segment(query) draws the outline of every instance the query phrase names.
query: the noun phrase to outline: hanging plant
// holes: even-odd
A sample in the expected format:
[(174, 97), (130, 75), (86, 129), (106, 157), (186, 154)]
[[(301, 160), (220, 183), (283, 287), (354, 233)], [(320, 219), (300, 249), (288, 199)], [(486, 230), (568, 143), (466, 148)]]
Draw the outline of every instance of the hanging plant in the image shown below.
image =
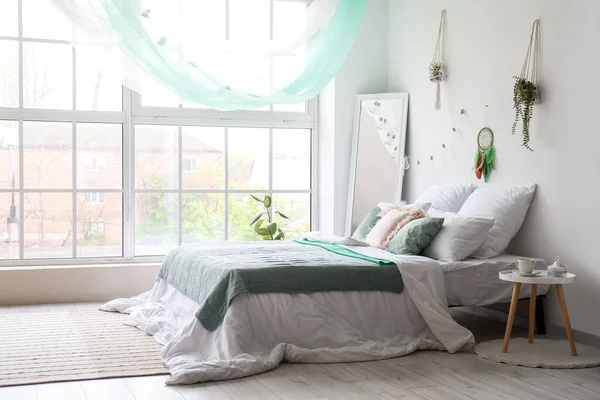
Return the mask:
[(525, 59), (520, 76), (515, 76), (515, 82), (513, 90), (513, 106), (515, 110), (515, 120), (512, 126), (512, 134), (515, 134), (518, 123), (521, 122), (522, 128), (522, 146), (530, 151), (534, 150), (529, 146), (530, 138), (530, 134), (529, 129), (531, 120), (533, 116), (533, 107), (538, 99), (537, 74), (538, 64), (539, 40), (539, 20), (535, 20), (533, 24), (530, 41)]
[(444, 63), (444, 40), (446, 20), (446, 10), (443, 10), (441, 14), (440, 27), (439, 25), (438, 37), (434, 54), (432, 61), (429, 67), (429, 77), (430, 81), (436, 83), (436, 96), (435, 109), (441, 109), (441, 90), (440, 83), (447, 78), (447, 74)]
[(531, 151), (533, 151), (529, 145), (530, 138), (529, 129), (530, 124), (533, 114), (533, 106), (537, 98), (537, 88), (534, 83), (524, 78), (514, 77), (516, 81), (513, 90), (513, 100), (515, 112), (515, 120), (512, 127), (512, 134), (515, 134), (518, 122), (521, 120), (522, 126), (522, 146)]

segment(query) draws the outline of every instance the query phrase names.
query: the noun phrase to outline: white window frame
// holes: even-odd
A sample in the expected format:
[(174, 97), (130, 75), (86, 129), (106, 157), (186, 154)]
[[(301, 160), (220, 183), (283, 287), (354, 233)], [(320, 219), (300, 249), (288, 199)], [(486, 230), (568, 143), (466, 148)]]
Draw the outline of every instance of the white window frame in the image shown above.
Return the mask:
[[(130, 170), (131, 176), (128, 178), (131, 202), (135, 202), (135, 193), (178, 193), (179, 204), (182, 205), (183, 194), (194, 193), (213, 193), (224, 194), (226, 199), (230, 193), (277, 194), (309, 194), (311, 206), (310, 225), (311, 230), (318, 230), (318, 218), (317, 214), (318, 206), (315, 190), (317, 186), (318, 157), (317, 148), (317, 98), (306, 102), (306, 112), (273, 111), (272, 105), (269, 110), (225, 111), (210, 109), (205, 109), (166, 107), (142, 106), (141, 97), (137, 92), (131, 92), (131, 125), (158, 125), (177, 126), (179, 137), (179, 189), (135, 189), (132, 185), (135, 181), (135, 169)], [(303, 190), (275, 190), (272, 186), (273, 176), (272, 163), (270, 163), (269, 180), (269, 186), (267, 190), (236, 190), (227, 188), (219, 190), (213, 189), (202, 190), (182, 189), (182, 132), (184, 126), (222, 127), (225, 131), (225, 179), (228, 183), (227, 149), (228, 133), (228, 128), (258, 128), (269, 129), (269, 159), (273, 160), (273, 152), (272, 141), (274, 129), (309, 129), (311, 133), (311, 155), (310, 188)], [(178, 207), (179, 230), (178, 235), (179, 243), (182, 243), (183, 230), (182, 223), (182, 207)], [(225, 240), (228, 240), (228, 209), (226, 201), (225, 212)], [(131, 152), (130, 160), (135, 166), (135, 150), (133, 142), (128, 145)], [(124, 232), (131, 235), (128, 239), (131, 243), (135, 242), (134, 232)], [(133, 253), (125, 256), (131, 259), (135, 257)], [(134, 246), (127, 248), (134, 252)], [(131, 209), (136, 210), (133, 203)], [(132, 141), (135, 134), (133, 129)]]
[[(135, 190), (135, 156), (134, 135), (135, 125), (176, 125), (179, 131), (179, 188), (174, 190), (147, 190), (154, 192), (179, 193), (179, 205), (182, 205), (182, 193), (254, 193), (258, 194), (295, 193), (310, 194), (311, 211), (310, 224), (312, 230), (318, 230), (318, 197), (315, 190), (318, 186), (318, 146), (317, 117), (318, 103), (316, 98), (306, 102), (306, 112), (274, 111), (272, 106), (267, 110), (220, 111), (212, 109), (172, 107), (141, 106), (141, 95), (123, 86), (122, 111), (92, 111), (76, 109), (77, 100), (76, 49), (72, 47), (72, 109), (66, 110), (23, 108), (23, 83), (24, 69), (23, 62), (19, 61), (19, 108), (0, 107), (0, 120), (17, 121), (19, 129), (19, 189), (13, 192), (19, 194), (19, 259), (0, 260), (0, 267), (60, 265), (109, 264), (160, 262), (164, 256), (135, 256), (135, 194), (144, 190)], [(181, 140), (183, 126), (223, 127), (227, 138), (227, 129), (232, 127), (269, 129), (270, 144), (272, 143), (273, 129), (311, 129), (311, 151), (310, 190), (272, 190), (273, 174), (271, 162), (268, 190), (261, 191), (239, 190), (182, 190), (182, 163)], [(73, 232), (77, 232), (77, 194), (92, 192), (113, 193), (122, 193), (122, 257), (77, 258), (77, 235), (72, 236), (72, 258), (62, 259), (24, 259), (24, 193), (72, 193)], [(73, 131), (72, 144), (73, 187), (69, 189), (24, 189), (23, 160), (23, 121), (42, 122), (60, 122), (71, 123)], [(77, 142), (76, 123), (121, 124), (123, 129), (122, 142), (122, 166), (123, 172), (121, 189), (88, 189), (76, 188), (77, 178)], [(18, 0), (18, 37), (8, 37), (0, 36), (0, 40), (10, 40), (18, 43), (19, 60), (23, 60), (23, 43), (27, 42), (63, 44), (70, 44), (64, 40), (23, 38), (22, 1)], [(182, 242), (182, 206), (179, 210), (179, 243)], [(0, 189), (0, 193), (12, 193), (12, 189)], [(269, 160), (273, 159), (272, 144), (269, 149)], [(273, 31), (273, 16), (271, 12), (271, 36)], [(225, 152), (225, 165), (227, 165), (227, 152)]]

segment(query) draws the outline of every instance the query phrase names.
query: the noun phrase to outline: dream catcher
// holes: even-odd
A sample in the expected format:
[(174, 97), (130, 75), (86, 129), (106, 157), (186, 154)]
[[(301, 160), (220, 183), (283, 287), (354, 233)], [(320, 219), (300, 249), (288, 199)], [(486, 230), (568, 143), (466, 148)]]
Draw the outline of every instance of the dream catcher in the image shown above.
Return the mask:
[[(478, 146), (475, 157), (475, 163), (474, 168), (476, 176), (479, 180), (483, 177), (485, 182), (487, 182), (491, 173), (494, 168), (495, 155), (496, 151), (494, 145), (494, 134), (492, 130), (486, 126), (480, 130), (477, 136), (477, 146)], [(487, 110), (488, 106), (486, 104), (485, 113), (485, 123), (487, 126)]]
[(429, 77), (430, 81), (436, 83), (436, 98), (435, 109), (441, 109), (441, 90), (440, 83), (448, 77), (444, 63), (444, 42), (446, 19), (446, 10), (442, 10), (437, 42), (433, 58), (429, 68)]
[(475, 165), (474, 167), (476, 176), (479, 180), (483, 177), (485, 182), (487, 182), (491, 173), (494, 168), (494, 162), (496, 150), (493, 145), (494, 141), (494, 135), (492, 130), (487, 127), (483, 127), (479, 132), (477, 136), (477, 146), (478, 146), (475, 157)]

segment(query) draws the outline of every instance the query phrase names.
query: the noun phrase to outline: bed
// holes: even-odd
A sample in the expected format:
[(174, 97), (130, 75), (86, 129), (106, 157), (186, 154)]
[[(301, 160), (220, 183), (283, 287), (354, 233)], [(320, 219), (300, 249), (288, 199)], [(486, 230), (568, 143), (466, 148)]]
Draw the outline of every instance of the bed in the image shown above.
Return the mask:
[[(274, 368), (282, 361), (312, 363), (349, 362), (373, 360), (397, 357), (419, 350), (442, 350), (454, 352), (472, 347), (474, 339), (470, 331), (456, 323), (448, 313), (443, 271), (438, 261), (418, 256), (397, 256), (383, 250), (369, 247), (341, 246), (365, 257), (394, 261), (403, 285), (403, 292), (369, 290), (355, 291), (322, 291), (311, 293), (239, 293), (233, 297), (220, 323), (206, 327), (198, 317), (206, 303), (200, 304), (188, 295), (184, 295), (177, 282), (199, 279), (195, 276), (168, 279), (166, 274), (160, 274), (152, 290), (134, 298), (113, 300), (101, 308), (106, 311), (116, 311), (130, 314), (128, 323), (154, 336), (157, 342), (163, 345), (162, 357), (171, 374), (167, 379), (167, 384), (188, 384), (212, 380), (232, 379), (259, 373)], [(270, 250), (291, 245), (287, 243), (253, 244), (217, 243), (193, 247), (183, 246), (170, 252), (163, 264), (175, 265), (183, 259), (200, 257), (203, 253), (238, 246), (269, 246)], [(307, 252), (310, 246), (294, 242), (297, 251)]]

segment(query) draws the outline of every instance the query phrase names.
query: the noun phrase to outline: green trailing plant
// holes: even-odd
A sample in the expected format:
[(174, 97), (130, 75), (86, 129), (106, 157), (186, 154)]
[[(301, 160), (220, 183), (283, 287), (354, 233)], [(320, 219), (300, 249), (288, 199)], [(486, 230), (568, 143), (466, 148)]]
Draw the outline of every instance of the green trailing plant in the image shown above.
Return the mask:
[(532, 82), (524, 78), (515, 77), (515, 84), (513, 90), (513, 100), (515, 112), (515, 120), (512, 126), (512, 134), (515, 134), (518, 122), (521, 120), (522, 126), (522, 146), (530, 151), (534, 151), (529, 145), (530, 137), (529, 130), (530, 122), (533, 116), (533, 108), (534, 104), (537, 99), (537, 86)]
[(271, 196), (267, 195), (262, 199), (254, 195), (249, 195), (256, 201), (262, 203), (264, 210), (259, 211), (254, 217), (250, 223), (250, 227), (254, 225), (254, 229), (257, 234), (262, 237), (263, 240), (281, 240), (285, 239), (285, 234), (278, 224), (274, 220), (273, 213), (284, 219), (290, 219), (285, 214), (279, 211), (272, 212), (272, 200)]

